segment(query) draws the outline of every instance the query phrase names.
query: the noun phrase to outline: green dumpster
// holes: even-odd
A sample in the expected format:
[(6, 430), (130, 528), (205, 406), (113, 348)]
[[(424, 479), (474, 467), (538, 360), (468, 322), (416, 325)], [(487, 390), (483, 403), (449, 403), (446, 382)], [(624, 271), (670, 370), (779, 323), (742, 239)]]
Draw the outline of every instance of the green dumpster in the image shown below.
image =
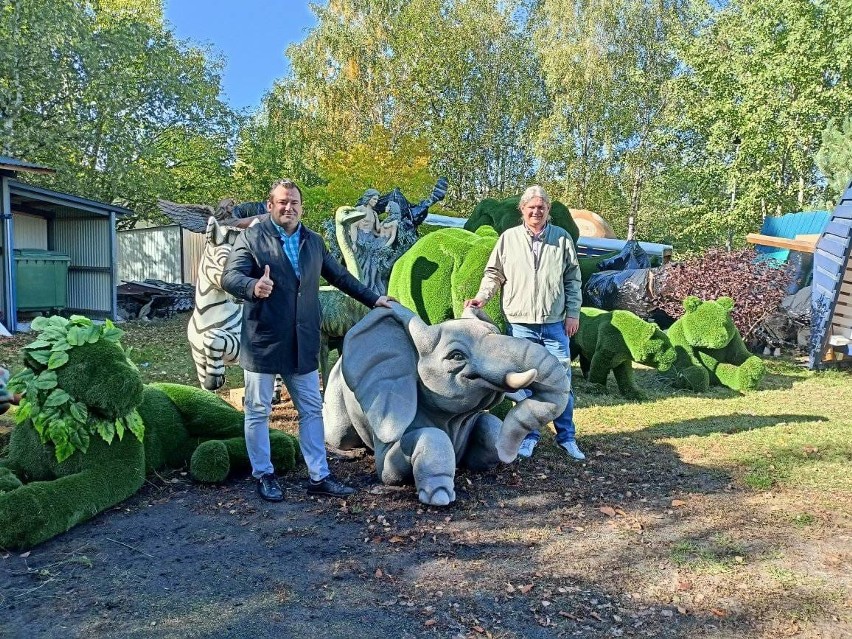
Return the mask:
[(15, 267), (15, 281), (17, 297), (17, 309), (21, 311), (43, 311), (63, 309), (67, 306), (67, 276), (70, 259), (67, 255), (43, 249), (15, 249), (14, 253)]

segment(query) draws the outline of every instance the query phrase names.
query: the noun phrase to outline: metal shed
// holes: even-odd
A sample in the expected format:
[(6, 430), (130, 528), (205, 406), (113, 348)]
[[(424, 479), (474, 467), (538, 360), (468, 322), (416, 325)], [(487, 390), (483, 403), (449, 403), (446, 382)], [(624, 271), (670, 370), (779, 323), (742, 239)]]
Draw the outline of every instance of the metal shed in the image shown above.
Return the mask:
[(68, 257), (66, 311), (86, 315), (93, 318), (116, 318), (117, 307), (116, 288), (118, 281), (116, 253), (116, 217), (133, 213), (128, 209), (24, 183), (16, 179), (17, 172), (52, 173), (54, 169), (0, 156), (0, 219), (2, 223), (0, 246), (2, 253), (2, 276), (0, 280), (0, 295), (4, 325), (10, 331), (15, 331), (24, 319), (20, 315), (18, 301), (19, 292), (15, 279), (15, 249), (43, 249)]
[(821, 368), (826, 362), (852, 356), (852, 260), (850, 256), (852, 249), (852, 181), (841, 198), (817, 244), (814, 259), (814, 268), (812, 294), (812, 329), (810, 359), (811, 368)]

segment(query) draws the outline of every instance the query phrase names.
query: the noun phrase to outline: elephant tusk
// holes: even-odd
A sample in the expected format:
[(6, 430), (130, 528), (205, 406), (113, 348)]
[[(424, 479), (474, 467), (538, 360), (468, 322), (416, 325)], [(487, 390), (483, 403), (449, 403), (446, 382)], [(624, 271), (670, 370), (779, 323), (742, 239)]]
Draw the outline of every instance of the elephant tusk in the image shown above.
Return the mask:
[(524, 372), (517, 372), (507, 373), (504, 380), (505, 385), (509, 388), (515, 390), (524, 388), (534, 381), (538, 373), (537, 369), (531, 369)]

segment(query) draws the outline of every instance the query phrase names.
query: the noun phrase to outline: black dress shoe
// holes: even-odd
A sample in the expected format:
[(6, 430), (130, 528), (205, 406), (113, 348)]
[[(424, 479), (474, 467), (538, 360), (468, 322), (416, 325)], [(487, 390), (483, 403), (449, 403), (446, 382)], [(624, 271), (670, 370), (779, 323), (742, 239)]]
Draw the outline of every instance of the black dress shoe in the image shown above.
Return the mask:
[(308, 495), (317, 495), (335, 497), (347, 497), (355, 493), (355, 489), (342, 483), (332, 475), (330, 475), (319, 481), (310, 480), (307, 490)]
[(275, 502), (279, 502), (283, 500), (283, 492), (276, 476), (272, 472), (261, 476), (258, 480), (258, 492), (264, 500)]

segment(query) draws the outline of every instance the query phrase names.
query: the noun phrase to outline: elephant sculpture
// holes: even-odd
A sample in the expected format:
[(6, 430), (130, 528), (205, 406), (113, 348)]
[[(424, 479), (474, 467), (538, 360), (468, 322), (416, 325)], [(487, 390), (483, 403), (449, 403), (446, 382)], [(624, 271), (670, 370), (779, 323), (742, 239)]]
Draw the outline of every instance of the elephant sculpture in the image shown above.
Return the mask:
[[(344, 340), (342, 355), (330, 373), (324, 408), (326, 442), (337, 449), (368, 447), (374, 451), (377, 474), (384, 484), (395, 485), (414, 483), (421, 503), (443, 506), (455, 500), (454, 480), (457, 464), (479, 471), (515, 460), (521, 442), (530, 430), (541, 428), (564, 411), (569, 395), (570, 384), (563, 364), (543, 347), (526, 340), (503, 335), (485, 315), (466, 312), (464, 317), (429, 326), (408, 308), (393, 302), (392, 309), (375, 309), (351, 329)], [(527, 388), (533, 394), (517, 403), (502, 420), (487, 412), (508, 393)]]

